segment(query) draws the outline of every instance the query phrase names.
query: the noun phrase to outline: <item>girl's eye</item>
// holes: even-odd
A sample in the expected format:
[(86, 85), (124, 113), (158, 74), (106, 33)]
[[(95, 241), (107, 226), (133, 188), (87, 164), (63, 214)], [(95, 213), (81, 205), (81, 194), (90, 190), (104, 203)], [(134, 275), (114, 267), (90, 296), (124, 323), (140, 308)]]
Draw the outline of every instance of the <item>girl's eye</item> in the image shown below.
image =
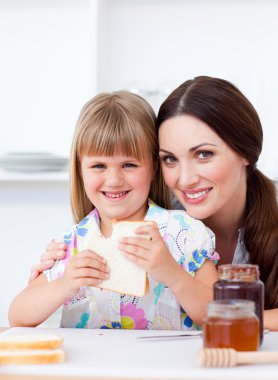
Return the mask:
[(167, 164), (165, 165), (170, 165), (175, 163), (178, 160), (173, 156), (162, 156), (161, 159), (162, 163)]
[(125, 168), (133, 168), (139, 166), (134, 163), (126, 163), (122, 166)]
[(105, 165), (103, 164), (95, 164), (90, 167), (93, 169), (104, 169), (105, 167)]
[(196, 156), (197, 158), (202, 160), (210, 158), (214, 155), (213, 154), (211, 151), (198, 151), (197, 153), (196, 151)]

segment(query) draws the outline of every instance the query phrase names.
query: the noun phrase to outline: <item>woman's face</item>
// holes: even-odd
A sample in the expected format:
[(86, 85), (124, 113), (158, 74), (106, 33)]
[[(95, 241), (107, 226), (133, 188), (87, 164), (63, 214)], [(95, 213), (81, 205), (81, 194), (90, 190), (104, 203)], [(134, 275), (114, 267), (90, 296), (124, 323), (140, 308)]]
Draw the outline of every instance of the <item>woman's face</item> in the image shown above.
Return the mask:
[(164, 179), (167, 185), (173, 192), (183, 206), (192, 217), (203, 220), (215, 216), (223, 216), (228, 219), (239, 205), (245, 203), (246, 191), (246, 167), (248, 164), (247, 160), (235, 153), (207, 124), (196, 118), (188, 115), (182, 115), (167, 120), (160, 125), (159, 134), (160, 157)]

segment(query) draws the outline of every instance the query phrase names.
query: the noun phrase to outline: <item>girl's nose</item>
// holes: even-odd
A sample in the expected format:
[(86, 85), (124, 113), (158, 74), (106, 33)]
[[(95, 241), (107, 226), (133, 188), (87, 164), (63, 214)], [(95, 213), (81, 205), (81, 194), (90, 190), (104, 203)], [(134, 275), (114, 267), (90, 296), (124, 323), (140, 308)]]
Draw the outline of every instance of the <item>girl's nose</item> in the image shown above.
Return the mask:
[(124, 182), (123, 174), (120, 170), (114, 169), (112, 169), (107, 172), (106, 181), (108, 186), (113, 187), (117, 187), (122, 186)]

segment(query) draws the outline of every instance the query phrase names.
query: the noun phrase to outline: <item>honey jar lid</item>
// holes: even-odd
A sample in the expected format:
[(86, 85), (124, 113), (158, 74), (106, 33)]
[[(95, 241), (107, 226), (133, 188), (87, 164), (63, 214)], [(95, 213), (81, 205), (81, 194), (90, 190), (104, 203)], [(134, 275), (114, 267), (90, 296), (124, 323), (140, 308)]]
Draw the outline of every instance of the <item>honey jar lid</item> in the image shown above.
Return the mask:
[(259, 269), (258, 265), (246, 264), (226, 264), (224, 265), (220, 265), (218, 268), (219, 279), (222, 280), (237, 281), (241, 281), (250, 282), (259, 280)]

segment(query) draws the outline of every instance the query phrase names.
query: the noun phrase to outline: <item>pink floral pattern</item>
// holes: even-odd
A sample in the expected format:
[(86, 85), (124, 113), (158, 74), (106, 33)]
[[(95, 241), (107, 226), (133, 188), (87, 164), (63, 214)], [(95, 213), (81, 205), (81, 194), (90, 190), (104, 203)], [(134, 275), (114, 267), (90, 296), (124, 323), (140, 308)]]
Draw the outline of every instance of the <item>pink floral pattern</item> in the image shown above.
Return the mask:
[(148, 323), (145, 317), (145, 313), (143, 309), (139, 308), (137, 309), (136, 305), (132, 303), (127, 303), (129, 304), (121, 304), (121, 323), (123, 328), (126, 329), (137, 329), (141, 330), (147, 328)]

